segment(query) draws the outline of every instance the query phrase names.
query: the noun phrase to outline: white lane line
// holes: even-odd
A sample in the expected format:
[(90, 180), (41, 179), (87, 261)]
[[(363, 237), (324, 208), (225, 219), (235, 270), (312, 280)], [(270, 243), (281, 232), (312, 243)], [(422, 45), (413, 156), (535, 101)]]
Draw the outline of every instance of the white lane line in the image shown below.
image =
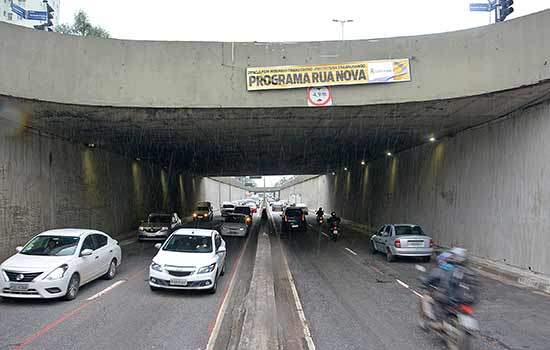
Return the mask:
[(346, 250), (352, 254), (356, 256), (359, 255), (357, 253), (350, 249), (346, 247), (345, 250)]
[(112, 290), (117, 287), (126, 282), (126, 280), (122, 280), (115, 282), (115, 283), (101, 291), (92, 296), (88, 298), (87, 297), (87, 301), (91, 301), (98, 298)]
[(408, 289), (410, 288), (408, 284), (405, 283), (398, 279), (396, 279), (397, 283), (398, 283), (402, 286)]
[(327, 237), (328, 239), (329, 237), (329, 235), (323, 232), (321, 232), (322, 234), (323, 235)]
[(419, 293), (415, 290), (412, 288), (407, 284), (398, 279), (396, 279), (397, 283), (404, 287), (405, 288), (409, 290), (417, 296), (417, 297), (422, 298), (423, 298), (423, 295)]
[(314, 350), (316, 349), (303, 309), (302, 304), (301, 304), (295, 283), (287, 261), (286, 255), (281, 246), (281, 251), (283, 259), (287, 274), (287, 277), (289, 280), (296, 308), (302, 324), (305, 339), (309, 350)]

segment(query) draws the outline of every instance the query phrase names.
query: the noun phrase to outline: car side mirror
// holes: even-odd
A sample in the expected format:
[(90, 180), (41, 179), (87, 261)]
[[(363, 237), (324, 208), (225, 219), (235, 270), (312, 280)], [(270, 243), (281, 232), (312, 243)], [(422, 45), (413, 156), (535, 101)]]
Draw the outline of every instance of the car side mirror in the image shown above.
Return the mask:
[(80, 255), (83, 256), (91, 256), (93, 254), (93, 250), (91, 249), (86, 249), (82, 250)]
[(23, 246), (18, 246), (17, 245), (16, 250), (18, 253), (22, 251), (23, 250)]
[(157, 249), (160, 249), (162, 245), (161, 243), (157, 243), (153, 246)]
[(217, 251), (217, 253), (222, 253), (226, 252), (226, 248), (224, 246), (220, 246)]

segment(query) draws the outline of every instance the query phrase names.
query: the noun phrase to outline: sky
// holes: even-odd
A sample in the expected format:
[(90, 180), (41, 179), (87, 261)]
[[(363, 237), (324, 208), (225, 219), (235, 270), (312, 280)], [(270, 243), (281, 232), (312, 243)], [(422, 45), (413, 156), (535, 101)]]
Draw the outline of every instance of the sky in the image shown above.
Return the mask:
[[(469, 12), (469, 2), (487, 2), (483, 0), (395, 0), (391, 1), (371, 0), (366, 1), (352, 0), (327, 1), (279, 0), (275, 1), (249, 0), (216, 1), (208, 0), (61, 0), (60, 18), (62, 23), (71, 22), (75, 12), (82, 9), (88, 14), (93, 24), (102, 26), (110, 32), (112, 37), (123, 39), (197, 41), (301, 41), (340, 40), (342, 27), (332, 19), (354, 20), (345, 25), (345, 39), (367, 39), (444, 32), (480, 26), (489, 24), (489, 14), (485, 12)], [(550, 8), (550, 0), (515, 0), (514, 12), (509, 19)]]

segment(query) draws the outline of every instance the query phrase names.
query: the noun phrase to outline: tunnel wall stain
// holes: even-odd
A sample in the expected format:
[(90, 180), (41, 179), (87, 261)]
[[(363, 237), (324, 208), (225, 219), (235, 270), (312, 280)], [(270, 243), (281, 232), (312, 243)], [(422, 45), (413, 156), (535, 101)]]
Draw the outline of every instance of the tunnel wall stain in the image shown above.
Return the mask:
[(116, 238), (128, 237), (127, 233), (135, 229), (148, 213), (161, 211), (176, 212), (182, 217), (189, 216), (198, 199), (211, 200), (219, 208), (219, 200), (229, 200), (230, 191), (235, 198), (244, 198), (244, 191), (214, 180), (179, 172), (144, 161), (137, 161), (97, 148), (89, 148), (82, 144), (71, 143), (54, 137), (28, 132), (21, 132), (18, 125), (0, 119), (0, 261), (13, 254), (16, 246), (24, 244), (33, 236), (47, 229), (62, 228), (91, 228), (104, 231)]
[(280, 191), (282, 198), (289, 198), (291, 193), (301, 193), (304, 201), (310, 207), (325, 206), (325, 211), (336, 210), (342, 217), (375, 227), (385, 223), (414, 223), (422, 225), (438, 244), (445, 246), (462, 246), (477, 256), (550, 275), (550, 105), (548, 101), (511, 115), (506, 119), (460, 133), (455, 136), (370, 162), (365, 165), (348, 166), (349, 172), (338, 170), (335, 176), (329, 173)]

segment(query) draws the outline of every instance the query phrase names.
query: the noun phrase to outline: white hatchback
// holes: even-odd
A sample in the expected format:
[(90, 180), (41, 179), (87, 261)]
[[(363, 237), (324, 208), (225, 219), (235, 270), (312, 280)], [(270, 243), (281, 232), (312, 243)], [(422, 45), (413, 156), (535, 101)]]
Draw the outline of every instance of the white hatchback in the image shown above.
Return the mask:
[(158, 243), (154, 246), (160, 250), (151, 262), (149, 276), (149, 286), (154, 291), (162, 288), (171, 289), (200, 289), (207, 290), (212, 293), (216, 293), (218, 278), (225, 273), (226, 247), (225, 242), (217, 231), (205, 229), (190, 229), (186, 228), (175, 231), (163, 244)]
[(63, 297), (68, 300), (75, 299), (81, 286), (102, 276), (108, 279), (114, 278), (118, 267), (121, 262), (121, 250), (117, 241), (101, 231), (81, 229), (57, 229), (43, 232), (32, 239), (23, 247), (16, 247), (18, 253), (3, 262), (0, 266), (0, 296), (14, 298), (54, 298)]

